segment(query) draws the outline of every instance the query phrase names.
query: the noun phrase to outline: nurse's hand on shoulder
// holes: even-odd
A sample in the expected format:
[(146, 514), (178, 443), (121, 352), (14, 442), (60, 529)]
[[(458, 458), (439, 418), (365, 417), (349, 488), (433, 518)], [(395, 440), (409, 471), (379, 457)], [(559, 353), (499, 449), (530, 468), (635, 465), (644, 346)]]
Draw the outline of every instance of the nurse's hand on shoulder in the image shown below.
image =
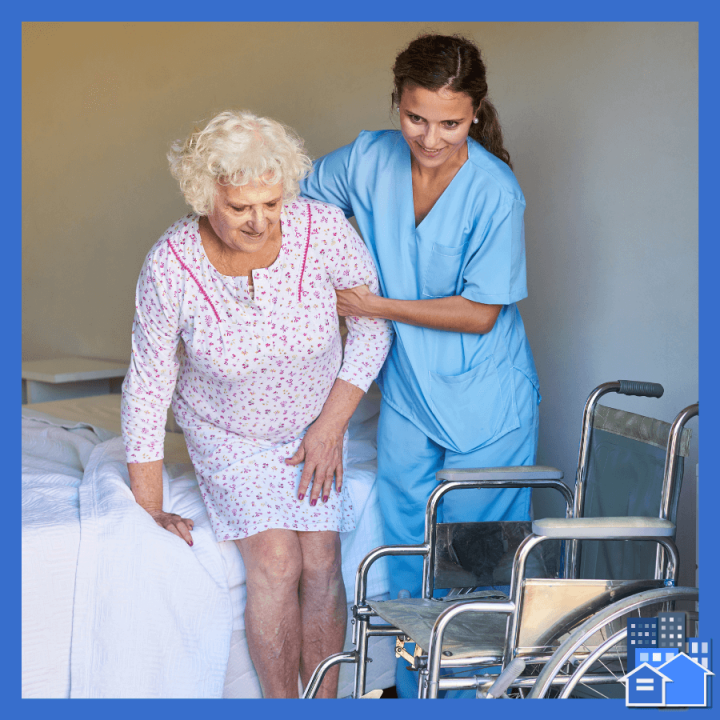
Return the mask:
[(344, 290), (336, 290), (337, 300), (337, 311), (339, 316), (368, 317), (376, 317), (376, 310), (375, 306), (380, 298), (369, 290), (368, 285), (362, 285)]
[(313, 507), (320, 501), (326, 503), (330, 496), (334, 477), (338, 494), (342, 488), (343, 476), (343, 467), (342, 462), (344, 429), (317, 421), (308, 428), (298, 449), (293, 457), (285, 460), (286, 464), (294, 466), (304, 462), (298, 493), (298, 500), (302, 501), (307, 496), (309, 487), (312, 481), (312, 489), (308, 500)]

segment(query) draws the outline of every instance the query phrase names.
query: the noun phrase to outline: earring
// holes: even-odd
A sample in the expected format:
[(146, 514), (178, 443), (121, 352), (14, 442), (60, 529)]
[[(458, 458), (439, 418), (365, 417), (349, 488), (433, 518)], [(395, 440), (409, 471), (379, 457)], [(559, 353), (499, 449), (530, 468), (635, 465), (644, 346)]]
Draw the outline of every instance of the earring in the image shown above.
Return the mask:
[(473, 124), (476, 124), (480, 121), (479, 120), (476, 116), (473, 120)]

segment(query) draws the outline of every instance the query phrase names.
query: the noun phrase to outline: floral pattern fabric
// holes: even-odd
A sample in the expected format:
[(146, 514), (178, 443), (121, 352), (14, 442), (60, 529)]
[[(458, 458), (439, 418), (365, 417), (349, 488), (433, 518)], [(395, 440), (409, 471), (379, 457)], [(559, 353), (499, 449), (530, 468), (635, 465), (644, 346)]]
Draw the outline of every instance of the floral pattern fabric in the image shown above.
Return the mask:
[(308, 497), (299, 503), (297, 493), (302, 466), (290, 467), (282, 462), (294, 454), (308, 426), (317, 418), (337, 377), (366, 390), (377, 375), (392, 343), (392, 328), (388, 321), (366, 318), (346, 318), (348, 334), (343, 357), (334, 292), (366, 283), (374, 293), (380, 292), (375, 267), (363, 243), (338, 208), (300, 198), (284, 206), (281, 218), (282, 242), (278, 257), (268, 268), (252, 270), (254, 292), (249, 289), (247, 278), (224, 276), (209, 262), (201, 242), (197, 215), (188, 215), (172, 225), (152, 248), (145, 261), (138, 280), (130, 368), (123, 385), (122, 420), (127, 462), (145, 462), (162, 459), (167, 408), (171, 403), (176, 420), (183, 430), (216, 538), (220, 541), (241, 538), (272, 528), (348, 531), (354, 528), (353, 510), (346, 482), (339, 495), (333, 487), (328, 502), (310, 506)]

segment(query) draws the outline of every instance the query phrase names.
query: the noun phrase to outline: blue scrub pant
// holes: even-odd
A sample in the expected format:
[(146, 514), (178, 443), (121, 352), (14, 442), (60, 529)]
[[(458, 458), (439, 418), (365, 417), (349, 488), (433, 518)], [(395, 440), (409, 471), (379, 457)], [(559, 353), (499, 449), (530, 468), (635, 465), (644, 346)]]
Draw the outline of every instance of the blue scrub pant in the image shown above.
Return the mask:
[[(437, 484), (435, 473), (441, 469), (527, 465), (535, 464), (539, 422), (539, 396), (535, 388), (525, 376), (516, 370), (516, 401), (520, 423), (519, 427), (479, 450), (463, 454), (453, 452), (433, 441), (411, 422), (383, 401), (378, 428), (378, 472), (377, 483), (383, 518), (386, 545), (423, 543), (425, 510), (428, 498)], [(520, 521), (530, 519), (531, 489), (471, 489), (453, 491), (445, 496), (438, 510), (438, 522), (499, 521)], [(389, 557), (391, 598), (396, 598), (400, 590), (407, 589), (412, 597), (420, 597), (422, 581), (422, 557)], [(406, 661), (400, 659), (398, 663), (397, 688), (399, 697), (417, 697), (417, 673), (405, 670)]]

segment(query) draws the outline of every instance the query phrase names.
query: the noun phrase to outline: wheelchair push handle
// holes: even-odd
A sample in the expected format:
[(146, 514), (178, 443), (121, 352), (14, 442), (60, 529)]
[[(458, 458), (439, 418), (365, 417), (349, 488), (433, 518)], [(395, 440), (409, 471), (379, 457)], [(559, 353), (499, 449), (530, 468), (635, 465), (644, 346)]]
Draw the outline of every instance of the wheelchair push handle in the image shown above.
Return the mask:
[(637, 381), (619, 380), (620, 387), (617, 391), (619, 394), (635, 396), (654, 397), (658, 398), (662, 397), (664, 390), (663, 386), (659, 383), (641, 382)]

